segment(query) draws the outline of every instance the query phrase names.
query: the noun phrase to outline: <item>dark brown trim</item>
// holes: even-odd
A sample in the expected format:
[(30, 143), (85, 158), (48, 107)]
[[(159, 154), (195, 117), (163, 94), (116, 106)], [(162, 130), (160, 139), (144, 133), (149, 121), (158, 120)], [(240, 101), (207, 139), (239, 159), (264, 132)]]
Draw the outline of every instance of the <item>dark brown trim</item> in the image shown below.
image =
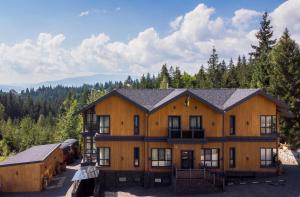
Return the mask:
[[(278, 138), (278, 134), (259, 136), (236, 136), (214, 137), (209, 137), (202, 139), (183, 139), (177, 138), (159, 137), (155, 137), (133, 136), (120, 136), (102, 135), (98, 134), (94, 137), (96, 141), (135, 141), (156, 142), (167, 142), (171, 144), (203, 144), (211, 142), (268, 142), (277, 141)], [(91, 135), (84, 135), (87, 136), (93, 136)]]
[[(111, 165), (111, 148), (109, 147), (97, 147), (98, 151), (97, 151), (99, 155), (98, 159), (99, 157), (99, 160), (97, 162), (99, 167), (110, 167)], [(100, 153), (100, 148), (106, 148), (104, 149), (108, 148), (109, 150), (109, 164), (107, 165), (100, 165)], [(105, 159), (101, 159), (102, 160), (107, 160)]]

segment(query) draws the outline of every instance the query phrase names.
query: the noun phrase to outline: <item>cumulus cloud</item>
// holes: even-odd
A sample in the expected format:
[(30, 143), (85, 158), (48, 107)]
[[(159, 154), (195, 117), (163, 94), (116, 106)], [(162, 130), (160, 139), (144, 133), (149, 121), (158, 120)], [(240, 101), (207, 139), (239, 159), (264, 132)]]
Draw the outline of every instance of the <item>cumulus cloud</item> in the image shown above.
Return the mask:
[(300, 1), (298, 0), (288, 0), (283, 3), (273, 11), (270, 15), (272, 20), (272, 24), (274, 28), (274, 33), (276, 37), (279, 37), (283, 32), (285, 28), (289, 29), (293, 38), (299, 41), (300, 41), (300, 11), (299, 13), (300, 5)]
[[(63, 44), (66, 38), (63, 34), (54, 35), (47, 33), (42, 33), (34, 40), (28, 40), (12, 45), (0, 44), (0, 83), (24, 82), (35, 82), (84, 75), (99, 73), (113, 73), (140, 74), (148, 72), (155, 74), (158, 72), (162, 64), (166, 63), (170, 65), (180, 66), (182, 70), (192, 73), (197, 72), (201, 64), (205, 65), (214, 45), (221, 57), (228, 61), (231, 57), (235, 58), (239, 55), (247, 55), (250, 50), (250, 46), (256, 42), (255, 33), (257, 32), (258, 24), (253, 28), (249, 27), (245, 28), (238, 27), (245, 25), (246, 20), (249, 24), (259, 13), (255, 11), (243, 9), (237, 10), (232, 18), (230, 19), (231, 23), (226, 23), (226, 19), (217, 15), (217, 10), (200, 3), (193, 10), (175, 18), (170, 24), (172, 30), (167, 36), (161, 36), (153, 27), (149, 27), (127, 42), (116, 42), (111, 40), (109, 36), (104, 33), (96, 34), (84, 39), (77, 46), (69, 48), (64, 47)], [(275, 34), (281, 33), (286, 25), (291, 31), (292, 35), (296, 36), (300, 34), (300, 14), (297, 12), (300, 7), (299, 1), (295, 0), (290, 0), (283, 3), (270, 14), (274, 26)]]
[(242, 28), (246, 28), (249, 27), (249, 24), (253, 19), (255, 17), (261, 16), (261, 13), (254, 10), (244, 9), (239, 9), (234, 12), (234, 17), (232, 19), (232, 24), (236, 27)]

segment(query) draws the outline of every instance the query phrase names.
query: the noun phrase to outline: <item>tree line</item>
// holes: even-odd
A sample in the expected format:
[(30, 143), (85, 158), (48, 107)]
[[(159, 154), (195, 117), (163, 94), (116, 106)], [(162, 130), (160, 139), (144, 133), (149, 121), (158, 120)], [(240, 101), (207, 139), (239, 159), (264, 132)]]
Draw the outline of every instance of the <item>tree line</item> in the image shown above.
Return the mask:
[(220, 58), (215, 47), (214, 47), (206, 65), (201, 65), (197, 73), (191, 74), (182, 71), (179, 66), (167, 65), (162, 65), (160, 72), (156, 75), (147, 74), (135, 79), (130, 76), (124, 81), (97, 83), (93, 85), (84, 85), (80, 87), (65, 87), (61, 86), (53, 87), (41, 87), (37, 89), (27, 89), (19, 93), (13, 91), (7, 92), (0, 92), (0, 131), (1, 135), (0, 146), (0, 155), (6, 156), (12, 153), (21, 151), (33, 145), (56, 142), (60, 142), (68, 138), (75, 138), (80, 139), (80, 134), (82, 127), (80, 116), (74, 116), (74, 113), (81, 107), (95, 100), (100, 96), (109, 91), (115, 88), (261, 88), (288, 104), (295, 117), (286, 119), (282, 118), (281, 139), (291, 144), (295, 147), (300, 147), (300, 52), (298, 43), (291, 38), (287, 28), (283, 33), (281, 37), (277, 40), (273, 37), (273, 32), (270, 20), (267, 13), (264, 13), (260, 24), (260, 28), (256, 35), (258, 45), (252, 45), (252, 51), (249, 52), (248, 58), (244, 55), (237, 57), (235, 61), (231, 59), (227, 62)]

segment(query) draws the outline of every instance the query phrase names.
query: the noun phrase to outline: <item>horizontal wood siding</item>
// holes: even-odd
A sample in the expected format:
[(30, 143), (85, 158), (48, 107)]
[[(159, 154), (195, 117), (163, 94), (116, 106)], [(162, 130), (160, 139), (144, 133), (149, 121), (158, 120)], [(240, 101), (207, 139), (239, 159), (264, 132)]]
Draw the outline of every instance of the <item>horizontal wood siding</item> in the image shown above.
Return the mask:
[(110, 115), (110, 135), (121, 136), (129, 136), (133, 135), (134, 131), (134, 126), (133, 122), (134, 118), (134, 115), (139, 115), (140, 117), (140, 135), (144, 135), (145, 127), (145, 112), (144, 112), (139, 108), (131, 103), (122, 98), (118, 96), (111, 96), (96, 105), (95, 110), (97, 115)]

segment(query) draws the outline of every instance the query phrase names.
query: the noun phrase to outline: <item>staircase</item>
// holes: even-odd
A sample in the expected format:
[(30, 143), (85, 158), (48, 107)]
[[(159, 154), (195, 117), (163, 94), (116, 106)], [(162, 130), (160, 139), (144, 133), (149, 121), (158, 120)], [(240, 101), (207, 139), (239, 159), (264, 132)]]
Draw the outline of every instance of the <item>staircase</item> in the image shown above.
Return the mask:
[(223, 176), (205, 169), (178, 169), (174, 168), (173, 173), (173, 178), (172, 182), (173, 190), (176, 195), (198, 194), (205, 194), (209, 193), (222, 192), (224, 188), (224, 184), (225, 184)]

